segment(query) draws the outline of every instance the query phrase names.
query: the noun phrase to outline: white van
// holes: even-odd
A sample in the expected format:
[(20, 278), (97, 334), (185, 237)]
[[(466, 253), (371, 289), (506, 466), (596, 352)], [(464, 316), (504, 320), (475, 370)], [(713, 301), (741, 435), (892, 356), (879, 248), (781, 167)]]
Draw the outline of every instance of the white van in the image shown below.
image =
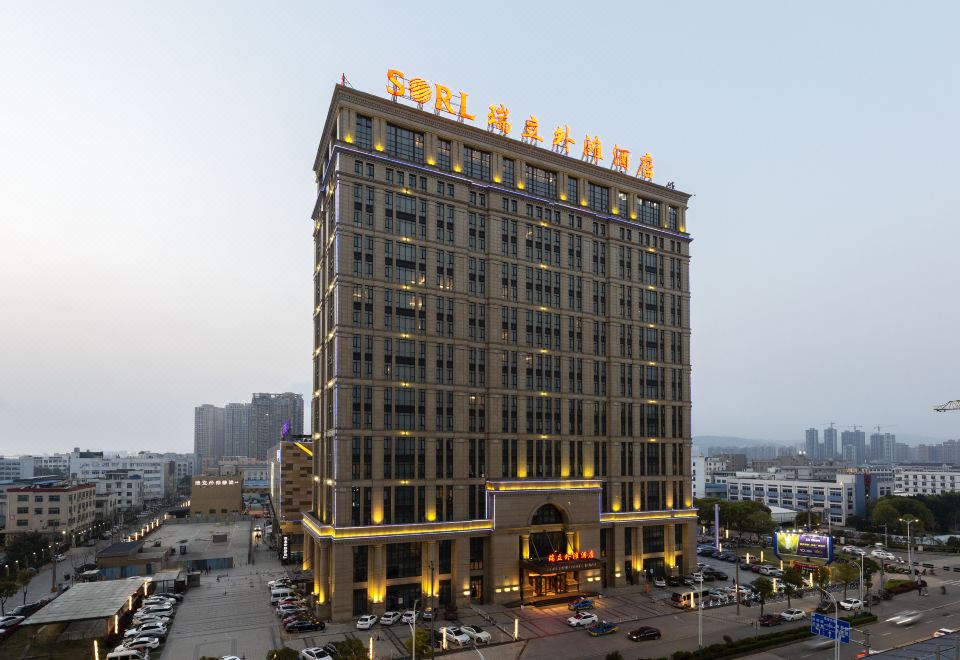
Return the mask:
[(131, 649), (120, 646), (106, 656), (107, 660), (149, 660), (149, 652), (147, 649), (139, 650)]
[(272, 589), (271, 592), (271, 605), (276, 605), (281, 599), (294, 597), (297, 595), (294, 591), (287, 589)]

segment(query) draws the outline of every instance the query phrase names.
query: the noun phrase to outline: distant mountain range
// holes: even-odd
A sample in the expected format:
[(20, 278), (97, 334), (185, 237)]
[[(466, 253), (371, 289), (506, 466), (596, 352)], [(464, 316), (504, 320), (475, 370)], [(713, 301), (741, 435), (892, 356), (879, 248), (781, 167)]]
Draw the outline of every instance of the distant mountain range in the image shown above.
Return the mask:
[[(734, 436), (699, 435), (693, 437), (693, 444), (698, 447), (723, 446), (747, 447), (766, 446), (785, 446), (803, 443), (803, 437), (792, 442), (764, 439), (747, 438)], [(913, 446), (920, 444), (939, 444), (948, 438), (942, 438), (911, 434), (895, 434), (897, 442)], [(870, 431), (865, 429), (869, 443)]]

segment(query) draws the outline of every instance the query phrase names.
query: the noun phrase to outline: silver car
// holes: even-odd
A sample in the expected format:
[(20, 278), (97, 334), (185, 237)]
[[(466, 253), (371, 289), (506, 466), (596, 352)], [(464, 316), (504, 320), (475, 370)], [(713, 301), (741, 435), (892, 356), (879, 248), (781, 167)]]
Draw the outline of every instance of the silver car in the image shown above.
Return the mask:
[(894, 614), (886, 620), (888, 622), (898, 626), (907, 626), (912, 625), (921, 620), (922, 616), (921, 612), (914, 610), (906, 610)]

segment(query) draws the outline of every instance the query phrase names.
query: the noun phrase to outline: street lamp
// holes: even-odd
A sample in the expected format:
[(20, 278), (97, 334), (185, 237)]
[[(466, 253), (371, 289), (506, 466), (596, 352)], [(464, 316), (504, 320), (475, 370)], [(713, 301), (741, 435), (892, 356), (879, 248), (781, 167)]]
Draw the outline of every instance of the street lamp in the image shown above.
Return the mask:
[(833, 625), (835, 634), (834, 642), (835, 640), (835, 660), (839, 660), (840, 655), (839, 652), (840, 639), (839, 620), (839, 606), (836, 597), (831, 593), (819, 586), (820, 591), (824, 594), (829, 596), (835, 606), (835, 620)]
[(911, 581), (915, 581), (914, 568), (912, 557), (911, 527), (911, 525), (919, 520), (911, 517), (907, 518), (899, 518), (899, 521), (904, 523), (907, 525), (908, 547), (908, 561), (910, 568)]
[(702, 621), (703, 603), (702, 596), (703, 576), (702, 569), (700, 573), (700, 578), (698, 581), (698, 648), (703, 649), (702, 628)]
[(419, 599), (416, 599), (412, 608), (413, 615), (410, 622), (411, 634), (411, 660), (416, 660), (416, 629), (417, 607), (420, 601)]

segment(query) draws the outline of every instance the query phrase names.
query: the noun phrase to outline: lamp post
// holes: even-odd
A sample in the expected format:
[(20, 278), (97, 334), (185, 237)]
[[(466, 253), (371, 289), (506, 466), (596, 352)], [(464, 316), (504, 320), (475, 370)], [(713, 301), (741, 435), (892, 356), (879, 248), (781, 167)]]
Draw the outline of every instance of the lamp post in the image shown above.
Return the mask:
[(702, 597), (703, 575), (702, 570), (700, 573), (700, 578), (698, 581), (698, 648), (703, 649), (702, 628), (702, 620), (703, 602)]
[(839, 660), (840, 655), (839, 652), (840, 645), (839, 616), (839, 607), (838, 602), (835, 596), (821, 587), (820, 591), (831, 598), (835, 606), (835, 619), (834, 628), (835, 636), (834, 640), (835, 652), (835, 660)]
[(915, 581), (914, 568), (912, 560), (911, 525), (917, 521), (917, 519), (910, 517), (912, 518), (899, 518), (899, 521), (904, 523), (907, 525), (908, 547), (908, 561), (910, 568), (911, 581)]
[(413, 615), (410, 622), (411, 634), (411, 660), (416, 660), (416, 629), (417, 607), (420, 601), (419, 599), (415, 599), (413, 607)]

